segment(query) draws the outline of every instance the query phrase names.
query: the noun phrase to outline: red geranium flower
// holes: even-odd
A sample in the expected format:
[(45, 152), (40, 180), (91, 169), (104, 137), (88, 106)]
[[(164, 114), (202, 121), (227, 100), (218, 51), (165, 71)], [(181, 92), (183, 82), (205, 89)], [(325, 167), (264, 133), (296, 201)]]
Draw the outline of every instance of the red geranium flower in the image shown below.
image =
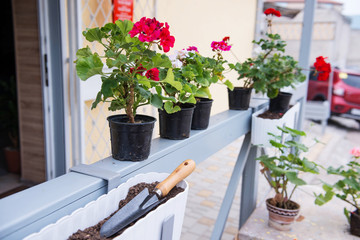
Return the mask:
[(318, 77), (317, 77), (319, 81), (326, 81), (328, 78), (331, 71), (331, 67), (330, 63), (325, 62), (326, 57), (325, 59), (323, 56), (320, 56), (316, 58), (316, 63), (315, 61), (314, 66), (316, 70), (318, 73)]
[(280, 11), (277, 10), (273, 8), (269, 8), (265, 10), (264, 13), (264, 14), (268, 16), (269, 15), (273, 15), (279, 17), (281, 17), (281, 15)]
[(139, 40), (142, 42), (153, 42), (159, 40), (160, 40), (160, 44), (163, 48), (164, 52), (167, 52), (171, 49), (169, 48), (174, 46), (175, 37), (174, 39), (174, 37), (170, 35), (169, 28), (169, 26), (166, 22), (165, 25), (156, 20), (156, 18), (151, 19), (149, 18), (143, 17), (139, 21), (135, 23), (131, 31), (129, 31), (130, 36), (133, 37), (139, 34)]
[[(145, 68), (141, 65), (136, 69), (136, 73), (140, 73), (140, 74), (144, 72), (145, 70), (146, 72), (146, 68)], [(130, 68), (129, 70), (131, 74), (134, 72), (134, 68)]]
[(227, 43), (228, 41), (229, 43), (230, 37), (226, 36), (228, 37), (224, 37), (223, 40), (223, 41)]
[(145, 75), (146, 77), (155, 81), (159, 81), (159, 70), (157, 68), (153, 68), (149, 70), (148, 70)]

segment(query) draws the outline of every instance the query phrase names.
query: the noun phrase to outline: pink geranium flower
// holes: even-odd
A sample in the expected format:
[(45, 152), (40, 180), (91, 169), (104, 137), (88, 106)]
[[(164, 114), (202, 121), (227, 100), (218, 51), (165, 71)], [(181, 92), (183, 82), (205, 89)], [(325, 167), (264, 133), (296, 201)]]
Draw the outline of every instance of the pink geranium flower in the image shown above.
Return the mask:
[(352, 155), (357, 158), (359, 158), (360, 156), (360, 148), (355, 147), (351, 150), (350, 154), (351, 152), (351, 156)]
[(189, 46), (186, 50), (188, 51), (192, 51), (199, 52), (197, 48), (198, 47), (193, 46)]

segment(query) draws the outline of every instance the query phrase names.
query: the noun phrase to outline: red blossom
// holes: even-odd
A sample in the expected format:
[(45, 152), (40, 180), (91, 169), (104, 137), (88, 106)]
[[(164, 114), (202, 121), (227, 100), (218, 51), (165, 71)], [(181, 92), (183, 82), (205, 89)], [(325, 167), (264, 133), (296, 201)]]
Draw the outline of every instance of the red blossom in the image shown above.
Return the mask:
[(132, 29), (129, 33), (131, 37), (134, 37), (139, 34), (139, 40), (142, 42), (153, 42), (159, 40), (160, 40), (160, 44), (163, 48), (164, 52), (169, 52), (170, 48), (174, 46), (175, 39), (174, 37), (170, 35), (169, 28), (169, 26), (166, 22), (165, 25), (156, 20), (156, 18), (151, 19), (149, 18), (143, 17), (139, 21), (135, 23)]
[(159, 70), (157, 68), (153, 68), (149, 70), (148, 70), (145, 75), (146, 77), (155, 81), (159, 81)]
[[(140, 74), (144, 72), (145, 70), (146, 72), (146, 68), (144, 68), (140, 63), (140, 65), (136, 70), (137, 75), (139, 72)], [(134, 72), (134, 68), (130, 68), (129, 71), (131, 74)]]
[(265, 10), (264, 13), (264, 14), (268, 16), (269, 15), (273, 15), (279, 17), (281, 17), (281, 15), (280, 11), (277, 10), (273, 8), (269, 8)]
[(226, 42), (227, 43), (228, 43), (230, 39), (231, 38), (227, 36), (225, 37), (224, 37), (222, 41)]
[(193, 51), (198, 52), (198, 51), (197, 47), (193, 46), (190, 46), (185, 50), (189, 51)]
[(230, 51), (231, 47), (231, 45), (229, 45), (224, 41), (222, 41), (218, 42), (214, 41), (211, 43), (211, 47), (213, 51)]
[(326, 57), (325, 59), (323, 56), (320, 56), (316, 58), (316, 63), (315, 61), (314, 66), (317, 72), (318, 72), (318, 77), (316, 78), (320, 81), (326, 81), (328, 78), (331, 71), (331, 67), (330, 63), (325, 62)]

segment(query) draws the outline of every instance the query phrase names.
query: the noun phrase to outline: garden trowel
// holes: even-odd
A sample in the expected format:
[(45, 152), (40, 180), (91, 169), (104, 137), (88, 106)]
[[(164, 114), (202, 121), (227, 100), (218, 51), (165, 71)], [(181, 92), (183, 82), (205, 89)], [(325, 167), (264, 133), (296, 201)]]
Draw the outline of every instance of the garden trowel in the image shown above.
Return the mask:
[(192, 173), (195, 168), (195, 161), (188, 159), (181, 164), (163, 181), (156, 186), (153, 192), (149, 193), (148, 189), (146, 188), (142, 191), (134, 198), (122, 208), (107, 221), (103, 225), (100, 230), (101, 237), (109, 237), (115, 234), (121, 230), (134, 221), (138, 219), (157, 206), (164, 201), (164, 196), (166, 196), (175, 185)]

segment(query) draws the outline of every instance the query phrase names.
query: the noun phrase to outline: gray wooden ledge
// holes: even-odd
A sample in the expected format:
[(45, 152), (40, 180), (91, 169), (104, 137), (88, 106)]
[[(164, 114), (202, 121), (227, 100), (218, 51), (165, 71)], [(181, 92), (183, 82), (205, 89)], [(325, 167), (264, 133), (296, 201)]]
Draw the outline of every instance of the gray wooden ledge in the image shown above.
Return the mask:
[[(20, 239), (32, 233), (37, 232), (47, 225), (55, 222), (62, 217), (71, 213), (78, 208), (82, 207), (91, 201), (96, 199), (107, 192), (107, 181), (102, 179), (75, 172), (71, 172), (57, 178), (4, 198), (0, 200), (0, 239)], [(193, 159), (198, 164), (229, 144), (240, 137), (250, 132), (251, 128), (251, 115), (254, 110), (267, 106), (267, 101), (259, 99), (252, 99), (251, 104), (251, 108), (245, 111), (236, 111), (228, 110), (211, 117), (208, 129), (204, 130), (191, 130), (190, 138), (183, 140), (170, 140), (157, 138), (152, 141), (151, 152), (148, 159), (140, 162), (132, 162), (118, 161), (109, 157), (92, 164), (92, 167), (97, 167), (104, 170), (115, 172), (121, 176), (121, 183), (140, 173), (155, 172), (170, 172), (186, 159)], [(247, 159), (239, 159), (243, 162)]]

